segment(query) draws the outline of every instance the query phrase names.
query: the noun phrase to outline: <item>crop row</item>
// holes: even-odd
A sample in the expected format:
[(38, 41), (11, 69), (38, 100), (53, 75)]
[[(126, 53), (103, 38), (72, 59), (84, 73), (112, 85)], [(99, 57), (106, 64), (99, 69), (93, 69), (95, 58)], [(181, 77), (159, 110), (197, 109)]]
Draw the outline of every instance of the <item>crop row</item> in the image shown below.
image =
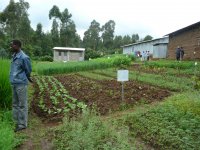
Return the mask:
[(196, 62), (195, 64), (195, 61), (184, 61), (180, 62), (176, 61), (164, 60), (160, 60), (158, 61), (153, 61), (147, 62), (146, 61), (145, 66), (153, 67), (166, 68), (182, 69), (194, 69), (195, 67), (198, 68), (200, 67), (199, 65), (200, 64)]
[(98, 69), (102, 69), (109, 68), (122, 65), (129, 65), (131, 62), (131, 58), (127, 56), (123, 55), (119, 56), (103, 58), (94, 59), (89, 61), (77, 62), (69, 62), (65, 63), (59, 62), (44, 63), (40, 63), (36, 64), (35, 69), (38, 74), (43, 75), (47, 75), (58, 74), (75, 72), (93, 70)]
[(49, 114), (49, 115), (53, 114), (57, 114), (66, 113), (70, 111), (70, 110), (74, 110), (78, 108), (81, 109), (83, 109), (87, 106), (82, 102), (78, 102), (78, 100), (70, 96), (66, 90), (60, 82), (55, 78), (51, 76), (41, 76), (39, 77), (35, 77), (36, 82), (39, 89), (38, 98), (38, 107), (43, 111)]

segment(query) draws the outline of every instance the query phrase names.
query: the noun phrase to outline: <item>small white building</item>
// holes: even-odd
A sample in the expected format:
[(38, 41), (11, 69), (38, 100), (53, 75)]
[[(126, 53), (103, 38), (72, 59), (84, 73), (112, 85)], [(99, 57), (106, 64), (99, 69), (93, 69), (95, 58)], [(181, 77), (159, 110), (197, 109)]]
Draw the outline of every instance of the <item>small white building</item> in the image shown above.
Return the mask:
[(84, 59), (85, 52), (85, 48), (78, 48), (62, 47), (55, 47), (53, 48), (54, 54), (53, 52), (54, 56), (54, 61), (83, 61)]
[(144, 50), (144, 52), (149, 51), (150, 55), (152, 55), (154, 59), (155, 58), (166, 58), (167, 56), (168, 45), (169, 39), (168, 37), (162, 37), (164, 38), (160, 38), (152, 40), (140, 42), (126, 45), (122, 46), (123, 50), (123, 54), (135, 54), (139, 52), (140, 52), (141, 55), (143, 52)]

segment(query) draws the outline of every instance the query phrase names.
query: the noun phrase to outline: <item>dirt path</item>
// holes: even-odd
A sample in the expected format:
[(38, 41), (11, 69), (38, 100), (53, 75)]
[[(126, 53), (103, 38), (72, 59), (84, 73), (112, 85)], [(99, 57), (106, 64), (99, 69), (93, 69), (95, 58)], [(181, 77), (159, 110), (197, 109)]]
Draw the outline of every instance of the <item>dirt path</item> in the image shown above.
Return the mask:
[[(30, 106), (29, 111), (29, 116), (28, 120), (29, 120), (27, 129), (20, 132), (16, 133), (16, 136), (25, 136), (25, 141), (20, 146), (15, 149), (17, 150), (53, 150), (55, 149), (53, 144), (51, 140), (51, 129), (55, 127), (57, 124), (44, 123), (33, 111), (31, 107)], [(29, 96), (30, 104), (33, 99), (34, 101), (33, 94), (33, 87), (31, 86), (29, 86)], [(31, 106), (31, 104), (29, 105)]]
[(48, 131), (52, 128), (50, 125), (47, 125), (41, 122), (41, 121), (36, 115), (36, 114), (31, 113), (33, 114), (29, 115), (29, 127), (25, 130), (20, 133), (16, 133), (18, 134), (22, 134), (26, 136), (26, 139), (24, 143), (17, 148), (15, 149), (18, 150), (54, 150), (54, 147), (49, 136), (48, 138), (47, 135)]

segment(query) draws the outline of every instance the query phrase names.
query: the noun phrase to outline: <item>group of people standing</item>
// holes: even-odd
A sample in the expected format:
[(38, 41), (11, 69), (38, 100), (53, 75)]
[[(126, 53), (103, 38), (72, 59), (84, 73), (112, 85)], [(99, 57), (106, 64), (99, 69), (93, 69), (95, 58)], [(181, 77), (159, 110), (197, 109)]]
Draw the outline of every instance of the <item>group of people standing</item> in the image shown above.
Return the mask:
[(176, 60), (179, 61), (183, 60), (184, 55), (184, 51), (183, 47), (178, 46), (176, 50)]
[(141, 60), (142, 61), (149, 61), (150, 57), (150, 52), (148, 51), (143, 51), (141, 55), (140, 54)]
[(150, 51), (143, 51), (142, 53), (139, 51), (137, 51), (135, 55), (136, 55), (136, 56), (141, 58), (141, 61), (149, 61), (150, 59)]

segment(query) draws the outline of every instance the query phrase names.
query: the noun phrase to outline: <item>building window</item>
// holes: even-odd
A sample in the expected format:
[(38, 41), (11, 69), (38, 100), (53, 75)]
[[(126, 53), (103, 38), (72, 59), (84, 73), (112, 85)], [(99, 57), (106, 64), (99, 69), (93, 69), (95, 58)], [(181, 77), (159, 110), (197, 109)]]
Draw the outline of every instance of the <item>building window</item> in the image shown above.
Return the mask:
[(67, 56), (67, 52), (64, 52), (64, 56)]
[(59, 52), (59, 56), (61, 56), (61, 52)]

